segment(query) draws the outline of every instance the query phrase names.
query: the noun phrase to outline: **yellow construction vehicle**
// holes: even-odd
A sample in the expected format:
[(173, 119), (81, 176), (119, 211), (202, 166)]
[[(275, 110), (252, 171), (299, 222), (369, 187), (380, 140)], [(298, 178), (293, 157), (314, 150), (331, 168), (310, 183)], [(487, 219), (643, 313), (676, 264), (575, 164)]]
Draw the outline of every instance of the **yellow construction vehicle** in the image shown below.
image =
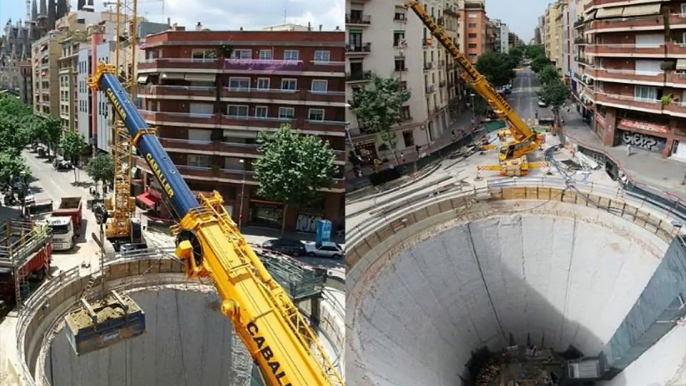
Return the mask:
[(491, 165), (479, 168), (483, 170), (499, 170), (501, 175), (510, 176), (526, 175), (531, 168), (540, 167), (546, 163), (529, 163), (526, 156), (530, 153), (539, 148), (544, 140), (544, 136), (536, 133), (516, 113), (508, 103), (462, 54), (438, 25), (425, 11), (417, 1), (410, 1), (405, 4), (406, 8), (412, 9), (430, 32), (452, 56), (456, 63), (464, 70), (461, 74), (462, 79), (475, 90), (488, 104), (498, 116), (505, 120), (509, 127), (513, 140), (501, 144), (499, 155), (499, 165)]
[(320, 345), (317, 337), (282, 287), (275, 281), (241, 234), (236, 224), (224, 209), (222, 197), (216, 192), (208, 196), (193, 194), (152, 130), (143, 119), (116, 75), (114, 66), (100, 63), (93, 78), (89, 80), (89, 88), (104, 92), (130, 134), (131, 144), (148, 164), (168, 201), (175, 218), (180, 221), (171, 229), (177, 238), (176, 255), (185, 262), (186, 274), (189, 278), (208, 277), (215, 286), (222, 301), (221, 312), (231, 319), (235, 330), (261, 370), (268, 386), (344, 386), (342, 378)]

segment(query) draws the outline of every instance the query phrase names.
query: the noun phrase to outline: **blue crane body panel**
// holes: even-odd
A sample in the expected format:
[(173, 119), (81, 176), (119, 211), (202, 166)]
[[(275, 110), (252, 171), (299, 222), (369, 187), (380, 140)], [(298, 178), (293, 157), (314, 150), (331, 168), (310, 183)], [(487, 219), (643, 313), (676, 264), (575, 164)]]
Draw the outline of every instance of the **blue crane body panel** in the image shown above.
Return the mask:
[[(179, 219), (183, 218), (191, 209), (199, 207), (198, 200), (184, 181), (178, 170), (155, 135), (142, 135), (137, 145), (137, 149), (146, 161), (160, 184)], [(127, 128), (133, 139), (139, 131), (149, 129), (148, 125), (142, 118), (135, 105), (131, 100), (128, 93), (123, 89), (116, 76), (105, 72), (100, 79), (101, 88), (105, 93)]]

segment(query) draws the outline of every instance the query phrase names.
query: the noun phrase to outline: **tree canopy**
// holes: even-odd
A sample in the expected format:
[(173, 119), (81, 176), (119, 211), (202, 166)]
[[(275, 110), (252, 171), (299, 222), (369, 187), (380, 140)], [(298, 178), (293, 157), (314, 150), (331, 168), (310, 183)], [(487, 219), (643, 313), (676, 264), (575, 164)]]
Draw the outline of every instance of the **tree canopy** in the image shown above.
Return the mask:
[(32, 119), (31, 110), (14, 97), (8, 95), (0, 96), (0, 181), (9, 182), (10, 177), (18, 177), (22, 171), (30, 175), (30, 170), (21, 154), (21, 152), (30, 141), (31, 135), (30, 125), (26, 124)]
[(66, 130), (60, 139), (59, 146), (61, 152), (65, 159), (66, 160), (70, 160), (74, 166), (74, 171), (75, 181), (78, 181), (77, 167), (79, 159), (87, 147), (87, 143), (83, 135), (77, 131), (71, 130)]
[(514, 69), (518, 65), (518, 61), (512, 56), (498, 52), (491, 52), (480, 56), (477, 61), (476, 68), (481, 74), (485, 76), (490, 83), (495, 87), (499, 87), (509, 83), (516, 75)]
[(403, 89), (399, 79), (394, 77), (386, 78), (381, 78), (373, 74), (370, 84), (366, 87), (353, 92), (352, 99), (349, 103), (353, 112), (356, 116), (359, 124), (366, 131), (372, 133), (380, 133), (383, 142), (387, 144), (391, 150), (395, 150), (395, 142), (396, 138), (395, 133), (391, 131), (392, 127), (401, 123), (404, 120), (401, 113), (402, 105), (409, 100), (411, 95), (409, 91)]
[(549, 84), (560, 80), (560, 75), (559, 71), (555, 66), (551, 65), (546, 65), (548, 66), (543, 67), (538, 74), (539, 79), (543, 85)]
[(111, 184), (114, 180), (115, 171), (114, 158), (109, 154), (105, 153), (101, 153), (90, 159), (86, 167), (86, 172), (96, 183), (101, 182), (104, 184)]
[(290, 205), (299, 206), (306, 204), (315, 200), (320, 193), (319, 189), (328, 188), (333, 184), (336, 171), (334, 163), (334, 152), (328, 143), (314, 136), (308, 136), (297, 134), (289, 125), (285, 125), (274, 134), (260, 133), (258, 139), (260, 157), (253, 164), (256, 178), (259, 183), (258, 194), (275, 201), (282, 201), (285, 205), (283, 226), (285, 226), (285, 212)]

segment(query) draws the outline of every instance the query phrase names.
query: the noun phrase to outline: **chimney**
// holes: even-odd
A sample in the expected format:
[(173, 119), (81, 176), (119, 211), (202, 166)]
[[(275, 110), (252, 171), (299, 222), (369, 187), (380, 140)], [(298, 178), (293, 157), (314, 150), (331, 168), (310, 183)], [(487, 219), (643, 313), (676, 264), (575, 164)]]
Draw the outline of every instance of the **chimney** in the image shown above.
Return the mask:
[(311, 24), (309, 21), (308, 24), (307, 28), (308, 32), (311, 31)]
[(319, 30), (321, 33), (323, 25), (321, 23), (319, 26)]
[(195, 31), (202, 31), (203, 27), (201, 23), (202, 22), (198, 22), (195, 28)]

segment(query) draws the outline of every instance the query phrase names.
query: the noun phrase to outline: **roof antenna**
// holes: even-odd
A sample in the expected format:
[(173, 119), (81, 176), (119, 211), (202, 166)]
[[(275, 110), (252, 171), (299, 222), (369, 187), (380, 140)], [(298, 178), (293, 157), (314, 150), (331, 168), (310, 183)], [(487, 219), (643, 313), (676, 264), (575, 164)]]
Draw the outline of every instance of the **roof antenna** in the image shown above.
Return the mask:
[(288, 0), (285, 1), (284, 16), (284, 24), (286, 24), (287, 18), (287, 14)]

